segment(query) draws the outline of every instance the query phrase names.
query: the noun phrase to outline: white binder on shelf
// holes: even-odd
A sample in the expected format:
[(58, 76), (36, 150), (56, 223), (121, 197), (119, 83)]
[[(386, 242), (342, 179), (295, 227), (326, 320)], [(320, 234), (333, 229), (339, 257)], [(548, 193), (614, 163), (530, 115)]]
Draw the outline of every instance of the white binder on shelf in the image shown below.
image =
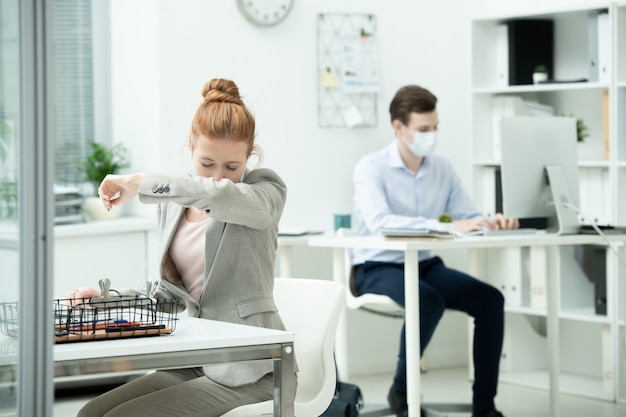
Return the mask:
[(546, 247), (532, 246), (529, 248), (530, 272), (530, 307), (533, 308), (543, 310), (547, 309), (547, 260)]
[(496, 27), (495, 35), (496, 39), (496, 74), (497, 78), (496, 83), (496, 87), (505, 87), (509, 85), (509, 57), (508, 34), (508, 26), (505, 24), (501, 24)]
[(587, 32), (588, 72), (588, 80), (591, 82), (609, 82), (610, 76), (611, 57), (610, 44), (610, 21), (608, 12), (590, 11), (588, 14)]
[(598, 82), (598, 11), (591, 11), (588, 13), (587, 36), (588, 40), (587, 44), (588, 60), (588, 78), (589, 82)]
[(522, 275), (523, 271), (521, 255), (521, 249), (516, 247), (510, 248), (504, 248), (490, 249), (487, 255), (487, 276), (490, 283), (501, 291), (505, 298), (505, 303), (507, 307), (520, 307), (522, 304)]
[(613, 360), (611, 353), (612, 353), (611, 344), (611, 331), (609, 325), (602, 325), (602, 353), (603, 375), (603, 385), (605, 393), (613, 395), (615, 390), (614, 389)]
[(580, 209), (582, 213), (580, 217), (584, 217), (581, 220), (583, 224), (591, 224), (594, 222), (601, 224), (606, 224), (610, 223), (611, 215), (611, 210), (610, 205), (606, 204), (610, 196), (610, 182), (608, 170), (604, 169), (593, 169), (583, 169), (579, 171), (579, 179)]
[(492, 156), (495, 161), (500, 161), (501, 157), (501, 141), (500, 122), (503, 116), (513, 116), (528, 115), (528, 112), (525, 106), (524, 101), (520, 96), (514, 96), (504, 95), (493, 97), (492, 102), (491, 114), (492, 120), (492, 127), (491, 131), (492, 137)]
[(524, 104), (526, 112), (530, 115), (535, 116), (554, 116), (554, 107), (534, 101), (524, 100)]
[(611, 32), (609, 14), (605, 12), (597, 14), (597, 41), (598, 81), (606, 83), (610, 82), (611, 52), (610, 48), (611, 44), (610, 30)]
[(495, 167), (484, 167), (482, 170), (482, 211), (485, 215), (490, 216), (495, 215), (496, 211), (496, 200), (495, 196), (496, 192), (496, 186)]

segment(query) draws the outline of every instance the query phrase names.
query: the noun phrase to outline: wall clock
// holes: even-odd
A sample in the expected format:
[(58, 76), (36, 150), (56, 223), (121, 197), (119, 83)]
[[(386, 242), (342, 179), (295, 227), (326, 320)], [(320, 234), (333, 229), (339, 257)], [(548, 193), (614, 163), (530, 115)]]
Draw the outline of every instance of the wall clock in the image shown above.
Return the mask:
[(292, 8), (294, 0), (237, 0), (238, 7), (242, 14), (253, 24), (261, 26), (272, 26), (277, 24), (286, 18)]

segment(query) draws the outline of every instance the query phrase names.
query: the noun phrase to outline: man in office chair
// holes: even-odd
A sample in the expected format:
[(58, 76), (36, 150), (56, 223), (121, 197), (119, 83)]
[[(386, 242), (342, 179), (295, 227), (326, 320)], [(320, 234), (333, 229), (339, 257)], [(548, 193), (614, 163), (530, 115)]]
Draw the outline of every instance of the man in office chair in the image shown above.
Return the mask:
[[(484, 229), (507, 229), (520, 227), (517, 219), (506, 218), (500, 213), (488, 219), (476, 209), (449, 161), (432, 153), (437, 141), (438, 117), (436, 108), (437, 98), (426, 89), (410, 84), (398, 90), (390, 105), (391, 123), (396, 137), (390, 144), (361, 158), (354, 169), (356, 229), (357, 235), (378, 235), (382, 228), (392, 227), (437, 229), (439, 216), (445, 213), (452, 214), (454, 228), (458, 233)], [(473, 358), (475, 371), (473, 388), (472, 417), (504, 417), (496, 408), (494, 400), (497, 390), (500, 357), (504, 330), (504, 299), (499, 290), (462, 272), (447, 268), (439, 257), (432, 257), (428, 251), (421, 251), (419, 255), (420, 335), (422, 354), (446, 308), (465, 312), (475, 319)], [(354, 249), (352, 262), (356, 269), (355, 281), (358, 294), (374, 293), (385, 294), (404, 307), (404, 260), (402, 251), (386, 251), (367, 249)], [(403, 326), (396, 373), (388, 395), (389, 404), (398, 417), (407, 416), (405, 330)]]

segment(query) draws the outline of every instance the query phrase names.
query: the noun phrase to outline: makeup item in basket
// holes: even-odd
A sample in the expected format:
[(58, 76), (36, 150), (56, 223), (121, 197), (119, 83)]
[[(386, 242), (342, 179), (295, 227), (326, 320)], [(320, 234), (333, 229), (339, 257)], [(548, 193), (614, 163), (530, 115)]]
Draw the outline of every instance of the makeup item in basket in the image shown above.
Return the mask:
[(89, 300), (91, 304), (101, 302), (105, 302), (111, 300), (110, 291), (110, 280), (107, 278), (99, 280), (99, 284), (101, 292), (101, 297), (93, 297)]
[(142, 324), (137, 321), (130, 322), (126, 320), (113, 320), (112, 322), (106, 323), (82, 323), (71, 325), (70, 328), (73, 331), (88, 331), (105, 329), (112, 328), (120, 328), (124, 327), (128, 328), (140, 326)]
[(132, 301), (133, 305), (128, 304), (126, 307), (139, 307), (143, 305), (152, 306), (153, 300), (143, 297), (132, 295), (124, 296), (120, 295), (112, 296), (110, 294), (110, 282), (109, 278), (99, 279), (99, 284), (101, 292), (101, 297), (93, 297), (89, 300), (89, 304), (93, 307), (100, 308), (111, 308), (115, 302), (128, 302)]
[(161, 330), (167, 327), (163, 324), (157, 324), (153, 325), (148, 325), (126, 326), (110, 326), (105, 329), (107, 333), (116, 332), (127, 332), (147, 330)]

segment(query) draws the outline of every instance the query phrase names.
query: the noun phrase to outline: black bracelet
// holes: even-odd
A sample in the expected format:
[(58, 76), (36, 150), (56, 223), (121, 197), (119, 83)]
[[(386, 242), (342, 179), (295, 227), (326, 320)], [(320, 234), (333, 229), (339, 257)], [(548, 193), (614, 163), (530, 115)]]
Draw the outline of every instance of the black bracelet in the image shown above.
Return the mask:
[(113, 289), (109, 289), (109, 292), (114, 292), (119, 296), (121, 296), (120, 292), (116, 290)]

